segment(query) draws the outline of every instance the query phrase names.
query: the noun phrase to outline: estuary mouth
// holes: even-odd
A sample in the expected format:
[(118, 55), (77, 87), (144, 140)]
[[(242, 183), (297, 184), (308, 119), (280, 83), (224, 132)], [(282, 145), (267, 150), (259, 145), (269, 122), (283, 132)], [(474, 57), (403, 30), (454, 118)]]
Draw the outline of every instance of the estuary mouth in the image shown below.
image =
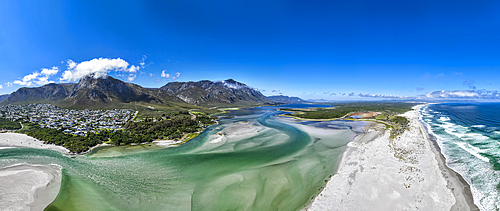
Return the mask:
[[(336, 171), (336, 164), (345, 146), (357, 133), (350, 128), (360, 130), (361, 122), (343, 123), (329, 123), (333, 128), (321, 123), (309, 125), (292, 122), (278, 116), (272, 110), (255, 108), (254, 109), (230, 112), (233, 118), (221, 120), (220, 124), (211, 126), (195, 138), (180, 146), (166, 148), (152, 143), (133, 146), (102, 146), (94, 149), (91, 153), (71, 159), (61, 155), (40, 155), (44, 151), (32, 149), (33, 153), (19, 157), (23, 149), (17, 147), (17, 153), (3, 157), (1, 162), (5, 162), (9, 159), (15, 159), (19, 162), (32, 160), (36, 158), (39, 163), (56, 163), (62, 166), (63, 170), (62, 186), (58, 198), (48, 207), (79, 209), (98, 208), (126, 210), (167, 208), (171, 210), (198, 209), (222, 210), (231, 209), (274, 210), (284, 208), (288, 210), (301, 209), (310, 203), (311, 197), (317, 194), (329, 176)], [(80, 208), (76, 205), (83, 203), (87, 206)]]

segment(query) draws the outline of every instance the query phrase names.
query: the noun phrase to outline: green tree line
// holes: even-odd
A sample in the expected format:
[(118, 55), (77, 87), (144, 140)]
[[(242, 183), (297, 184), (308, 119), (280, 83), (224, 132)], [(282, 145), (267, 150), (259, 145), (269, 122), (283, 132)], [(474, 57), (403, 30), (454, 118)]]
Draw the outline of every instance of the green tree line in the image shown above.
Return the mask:
[(22, 125), (21, 127), (20, 123), (12, 121), (2, 117), (0, 117), (0, 129), (9, 130), (14, 130), (21, 129)]

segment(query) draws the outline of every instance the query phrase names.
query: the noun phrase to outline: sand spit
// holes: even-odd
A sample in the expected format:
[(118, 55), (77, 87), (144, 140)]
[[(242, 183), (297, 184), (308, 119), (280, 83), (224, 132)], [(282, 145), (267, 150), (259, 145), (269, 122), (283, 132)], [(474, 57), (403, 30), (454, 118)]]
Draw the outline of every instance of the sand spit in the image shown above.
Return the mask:
[(390, 133), (379, 124), (368, 124), (363, 128), (365, 133), (356, 137), (348, 146), (343, 156), (337, 172), (329, 181), (322, 192), (317, 196), (307, 210), (474, 210), (478, 208), (472, 203), (472, 195), (467, 190), (468, 185), (463, 183), (463, 179), (446, 166), (443, 156), (438, 152), (431, 142), (425, 129), (419, 120), (418, 115), (419, 106), (404, 114), (410, 121), (408, 130), (394, 140), (389, 138)]
[(169, 147), (176, 146), (180, 143), (180, 141), (170, 140), (155, 140), (157, 141), (153, 141), (153, 143), (159, 146)]
[(2, 193), (0, 197), (0, 210), (43, 210), (51, 203), (55, 200), (60, 189), (61, 183), (61, 168), (58, 166), (46, 166), (38, 165), (20, 164), (17, 165), (0, 168), (0, 192)]
[(70, 153), (69, 150), (61, 146), (57, 146), (52, 144), (44, 144), (44, 142), (24, 134), (12, 133), (8, 132), (6, 133), (0, 133), (0, 147), (2, 148), (13, 147), (25, 147), (29, 148), (46, 149), (57, 151), (67, 155)]

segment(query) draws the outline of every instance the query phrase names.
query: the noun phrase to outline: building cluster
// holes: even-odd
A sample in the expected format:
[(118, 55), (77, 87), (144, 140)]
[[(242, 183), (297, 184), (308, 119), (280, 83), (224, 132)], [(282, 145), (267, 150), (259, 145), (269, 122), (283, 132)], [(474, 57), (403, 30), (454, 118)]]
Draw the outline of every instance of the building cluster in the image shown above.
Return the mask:
[(84, 109), (86, 110), (77, 110), (61, 109), (55, 106), (48, 104), (29, 104), (27, 105), (8, 105), (0, 107), (0, 116), (13, 121), (20, 121), (27, 120), (33, 123), (38, 123), (42, 128), (60, 129), (64, 129), (64, 132), (80, 135), (84, 135), (88, 132), (96, 133), (100, 130), (107, 129), (114, 130), (122, 128), (135, 114), (134, 110), (128, 109), (100, 110)]

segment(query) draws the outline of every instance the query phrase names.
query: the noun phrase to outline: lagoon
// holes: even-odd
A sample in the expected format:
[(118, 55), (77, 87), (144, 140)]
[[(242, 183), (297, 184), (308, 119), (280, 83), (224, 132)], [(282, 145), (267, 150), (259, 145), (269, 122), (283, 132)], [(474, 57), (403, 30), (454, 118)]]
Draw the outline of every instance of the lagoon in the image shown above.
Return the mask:
[[(32, 165), (57, 165), (62, 167), (62, 179), (60, 192), (56, 199), (46, 210), (218, 210), (299, 210), (308, 205), (313, 197), (320, 192), (329, 177), (334, 174), (345, 145), (357, 134), (362, 133), (363, 122), (345, 121), (313, 122), (299, 122), (283, 117), (279, 117), (278, 107), (260, 107), (231, 111), (221, 116), (220, 124), (211, 126), (196, 138), (178, 147), (166, 148), (148, 144), (130, 147), (106, 147), (98, 148), (88, 154), (71, 158), (54, 151), (25, 148), (0, 149), (0, 167), (24, 163)], [(293, 107), (303, 107), (308, 105), (293, 105)]]

